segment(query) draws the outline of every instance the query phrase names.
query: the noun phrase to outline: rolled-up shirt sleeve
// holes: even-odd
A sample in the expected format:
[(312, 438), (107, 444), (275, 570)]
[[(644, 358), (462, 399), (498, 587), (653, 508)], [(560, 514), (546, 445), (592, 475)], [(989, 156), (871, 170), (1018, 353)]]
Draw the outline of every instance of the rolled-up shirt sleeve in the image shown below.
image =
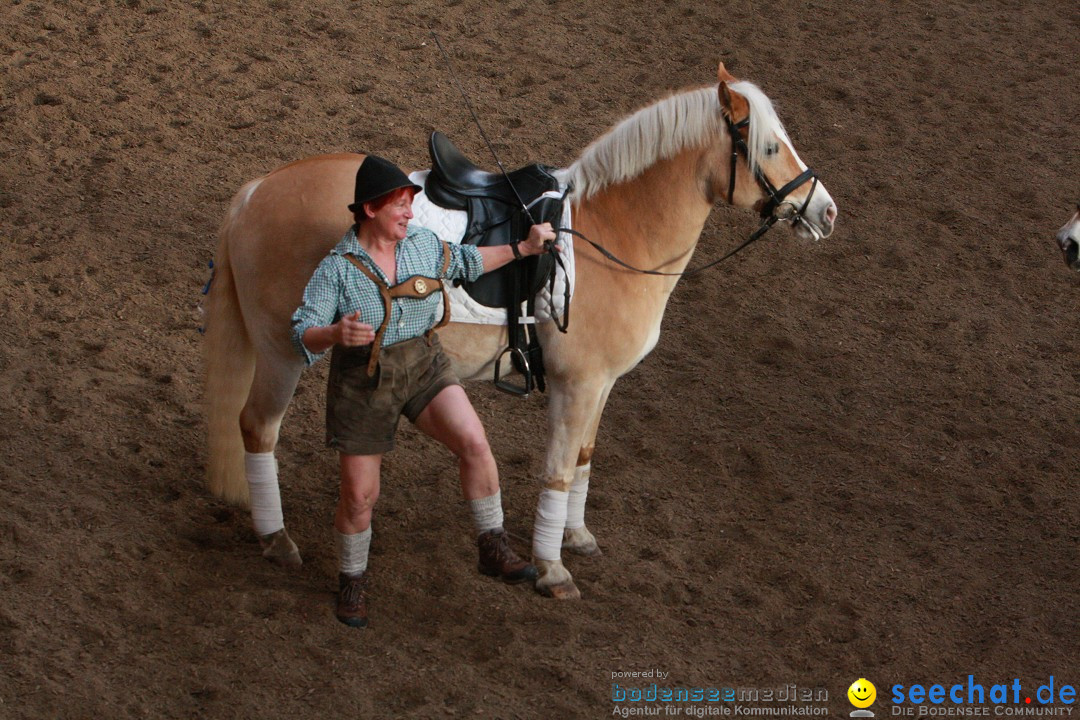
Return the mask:
[(340, 258), (334, 255), (329, 255), (320, 262), (305, 289), (302, 302), (291, 318), (292, 342), (309, 367), (326, 353), (311, 353), (303, 343), (303, 336), (307, 329), (331, 325), (339, 319), (339, 300), (342, 288), (342, 279), (340, 269)]
[(451, 243), (449, 245), (451, 252), (451, 261), (444, 277), (451, 280), (460, 279), (470, 282), (477, 280), (484, 272), (483, 260), (479, 250), (474, 246)]

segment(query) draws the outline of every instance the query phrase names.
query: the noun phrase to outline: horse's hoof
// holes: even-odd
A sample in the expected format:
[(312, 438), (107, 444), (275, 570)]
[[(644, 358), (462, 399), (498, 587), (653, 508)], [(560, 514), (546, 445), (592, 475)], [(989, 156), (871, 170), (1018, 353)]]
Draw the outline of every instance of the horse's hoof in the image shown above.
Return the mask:
[(269, 556), (264, 553), (264, 557), (273, 564), (288, 570), (297, 570), (301, 568), (303, 564), (302, 558), (298, 552), (284, 556)]
[(577, 600), (581, 598), (581, 594), (579, 590), (571, 580), (567, 582), (551, 585), (536, 585), (536, 590), (543, 596), (559, 600)]
[(584, 527), (572, 529), (570, 528), (565, 529), (563, 538), (562, 549), (580, 556), (593, 557), (603, 555), (596, 541), (595, 536)]
[(597, 557), (603, 554), (599, 546), (594, 542), (590, 544), (576, 545), (563, 545), (562, 549), (576, 555), (588, 557)]
[(292, 570), (300, 568), (303, 562), (297, 547), (284, 529), (258, 538), (263, 549), (262, 556), (272, 563), (281, 567)]

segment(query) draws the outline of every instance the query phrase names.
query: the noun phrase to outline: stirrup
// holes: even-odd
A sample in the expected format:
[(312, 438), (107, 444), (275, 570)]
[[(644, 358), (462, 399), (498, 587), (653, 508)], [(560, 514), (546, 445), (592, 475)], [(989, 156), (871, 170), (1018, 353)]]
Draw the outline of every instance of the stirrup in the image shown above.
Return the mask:
[[(525, 353), (519, 348), (509, 345), (498, 357), (495, 364), (494, 379), (496, 388), (509, 394), (527, 398), (533, 389), (532, 373)], [(523, 387), (501, 379), (501, 360), (509, 353), (520, 362), (520, 366), (525, 382)]]

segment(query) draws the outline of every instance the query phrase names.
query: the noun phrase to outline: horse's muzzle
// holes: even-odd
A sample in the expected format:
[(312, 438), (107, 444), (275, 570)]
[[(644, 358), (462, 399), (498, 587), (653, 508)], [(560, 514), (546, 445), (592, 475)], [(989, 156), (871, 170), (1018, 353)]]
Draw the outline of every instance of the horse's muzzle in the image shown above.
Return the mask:
[(1080, 245), (1074, 240), (1068, 239), (1065, 244), (1063, 255), (1066, 263), (1072, 270), (1080, 271)]
[(831, 203), (825, 210), (820, 212), (816, 218), (812, 220), (805, 216), (797, 216), (791, 220), (796, 235), (803, 239), (816, 241), (827, 238), (833, 233), (837, 213), (835, 204)]
[[(831, 198), (826, 196), (822, 198), (825, 202), (815, 207), (813, 203), (810, 208), (796, 224), (796, 232), (800, 229), (804, 230), (813, 237), (808, 239), (818, 240), (828, 238), (833, 232), (838, 215), (837, 206)], [(804, 225), (807, 227), (800, 228), (799, 225)]]

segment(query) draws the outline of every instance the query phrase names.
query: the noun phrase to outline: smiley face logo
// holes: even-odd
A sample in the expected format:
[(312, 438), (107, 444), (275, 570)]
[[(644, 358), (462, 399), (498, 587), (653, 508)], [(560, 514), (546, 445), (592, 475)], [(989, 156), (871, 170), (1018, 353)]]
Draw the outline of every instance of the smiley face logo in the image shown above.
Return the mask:
[(876, 688), (872, 683), (864, 678), (860, 678), (849, 687), (847, 694), (851, 704), (857, 708), (866, 708), (873, 704), (876, 698)]

